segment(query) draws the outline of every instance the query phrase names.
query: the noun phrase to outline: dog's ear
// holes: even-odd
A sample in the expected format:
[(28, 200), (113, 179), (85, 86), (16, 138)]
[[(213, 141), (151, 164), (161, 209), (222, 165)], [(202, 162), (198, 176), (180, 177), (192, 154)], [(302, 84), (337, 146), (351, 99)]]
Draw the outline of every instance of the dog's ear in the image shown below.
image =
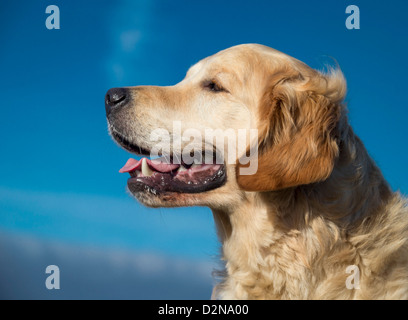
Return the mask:
[(339, 154), (338, 135), (339, 126), (338, 125), (346, 89), (345, 80), (340, 70), (332, 70), (326, 75), (311, 69), (306, 76), (294, 71), (286, 71), (272, 76), (259, 105), (258, 146), (258, 168), (255, 174), (249, 175), (243, 175), (239, 173), (244, 166), (238, 163), (236, 173), (238, 185), (243, 189), (249, 191), (266, 191), (277, 190), (322, 181), (328, 178), (333, 169), (335, 161)]

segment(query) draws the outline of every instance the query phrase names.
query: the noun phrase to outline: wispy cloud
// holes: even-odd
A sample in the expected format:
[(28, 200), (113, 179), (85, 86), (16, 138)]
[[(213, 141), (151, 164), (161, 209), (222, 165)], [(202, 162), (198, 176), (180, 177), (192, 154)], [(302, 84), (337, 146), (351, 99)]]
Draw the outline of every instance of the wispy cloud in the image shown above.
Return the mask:
[[(159, 211), (138, 206), (135, 201), (127, 197), (119, 198), (98, 195), (63, 193), (12, 189), (0, 186), (0, 299), (103, 299), (107, 298), (136, 299), (169, 299), (196, 298), (205, 299), (210, 296), (212, 282), (211, 271), (218, 263), (214, 256), (216, 252), (216, 243), (212, 219), (208, 212), (192, 212), (188, 209), (172, 210), (166, 215), (167, 210)], [(58, 292), (45, 289), (45, 267), (51, 264), (57, 264), (61, 270), (61, 288)]]
[[(35, 237), (10, 233), (0, 232), (0, 248), (2, 260), (0, 264), (0, 299), (7, 299), (206, 299), (210, 298), (213, 281), (210, 276), (213, 266), (208, 262), (195, 259), (177, 258), (170, 256), (124, 250), (116, 250), (87, 246), (70, 245), (59, 242), (42, 241)], [(47, 290), (45, 286), (45, 268), (49, 265), (57, 265), (60, 270), (61, 290)]]
[(118, 198), (99, 195), (65, 193), (12, 189), (0, 186), (0, 229), (28, 233), (47, 239), (54, 239), (83, 244), (92, 244), (106, 247), (153, 251), (179, 255), (206, 258), (210, 260), (217, 252), (218, 245), (212, 218), (208, 208), (199, 208), (192, 212), (190, 208), (168, 209), (151, 209), (140, 206), (132, 199), (124, 194), (123, 198)]
[(134, 75), (138, 59), (143, 55), (143, 51), (149, 38), (152, 37), (149, 24), (152, 19), (152, 11), (155, 1), (137, 1), (127, 0), (116, 3), (112, 11), (108, 20), (110, 24), (109, 28), (110, 32), (108, 41), (111, 52), (107, 60), (106, 66), (107, 74), (112, 87), (120, 83), (130, 81), (134, 79)]

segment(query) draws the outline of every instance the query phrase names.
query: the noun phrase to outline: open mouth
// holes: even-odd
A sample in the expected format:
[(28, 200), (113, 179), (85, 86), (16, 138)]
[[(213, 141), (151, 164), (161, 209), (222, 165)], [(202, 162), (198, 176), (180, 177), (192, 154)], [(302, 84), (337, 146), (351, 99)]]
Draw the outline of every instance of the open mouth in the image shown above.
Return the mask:
[(154, 194), (165, 192), (194, 193), (199, 193), (220, 187), (225, 182), (225, 174), (224, 165), (215, 163), (209, 164), (192, 163), (192, 165), (188, 165), (182, 162), (181, 164), (174, 163), (171, 158), (168, 162), (164, 157), (153, 160), (148, 159), (144, 157), (141, 160), (129, 159), (123, 168), (119, 169), (121, 173), (128, 172), (131, 177), (128, 181), (128, 187), (131, 192), (149, 191)]
[[(181, 160), (184, 157), (177, 157), (177, 161), (174, 161), (172, 157), (161, 157), (153, 160), (143, 157), (141, 160), (129, 159), (125, 165), (118, 171), (122, 173), (129, 173), (131, 177), (128, 180), (128, 187), (130, 192), (135, 193), (143, 191), (147, 191), (153, 194), (169, 192), (188, 193), (199, 193), (211, 190), (219, 187), (223, 185), (226, 179), (225, 167), (224, 163), (220, 164), (220, 160), (215, 155), (208, 162), (208, 154), (201, 155), (200, 159), (194, 159), (188, 164)], [(118, 133), (112, 131), (113, 138), (127, 150), (135, 154), (149, 156), (150, 154), (149, 150), (140, 147), (134, 144)]]

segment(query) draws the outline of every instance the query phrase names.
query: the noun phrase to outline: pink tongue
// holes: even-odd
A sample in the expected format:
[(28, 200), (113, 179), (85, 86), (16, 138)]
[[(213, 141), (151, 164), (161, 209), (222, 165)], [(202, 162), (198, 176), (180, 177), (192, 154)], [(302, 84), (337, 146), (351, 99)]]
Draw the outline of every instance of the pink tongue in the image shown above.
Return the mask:
[[(170, 164), (163, 162), (159, 160), (152, 160), (146, 159), (148, 166), (156, 171), (158, 171), (164, 173), (169, 172), (178, 168), (181, 165), (175, 164)], [(123, 167), (118, 171), (121, 173), (130, 172), (136, 170), (141, 170), (142, 162), (142, 158), (140, 161), (130, 158), (127, 162), (124, 167)]]
[(130, 172), (136, 169), (140, 169), (141, 168), (142, 160), (139, 160), (139, 161), (132, 158), (130, 158), (126, 163), (119, 171), (121, 173)]
[(148, 165), (157, 171), (165, 173), (165, 172), (169, 172), (179, 168), (181, 166), (178, 164), (174, 164), (163, 162), (162, 162), (159, 160), (151, 160), (147, 159), (147, 161)]

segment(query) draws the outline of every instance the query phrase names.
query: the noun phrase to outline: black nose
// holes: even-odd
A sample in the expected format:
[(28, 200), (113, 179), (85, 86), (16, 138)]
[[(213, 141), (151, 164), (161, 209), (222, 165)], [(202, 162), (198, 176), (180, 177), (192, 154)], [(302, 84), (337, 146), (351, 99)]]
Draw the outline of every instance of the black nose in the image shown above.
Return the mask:
[(114, 107), (122, 106), (125, 105), (128, 100), (128, 90), (123, 88), (113, 88), (109, 90), (108, 90), (105, 97), (105, 104), (106, 114), (109, 115), (109, 114)]

